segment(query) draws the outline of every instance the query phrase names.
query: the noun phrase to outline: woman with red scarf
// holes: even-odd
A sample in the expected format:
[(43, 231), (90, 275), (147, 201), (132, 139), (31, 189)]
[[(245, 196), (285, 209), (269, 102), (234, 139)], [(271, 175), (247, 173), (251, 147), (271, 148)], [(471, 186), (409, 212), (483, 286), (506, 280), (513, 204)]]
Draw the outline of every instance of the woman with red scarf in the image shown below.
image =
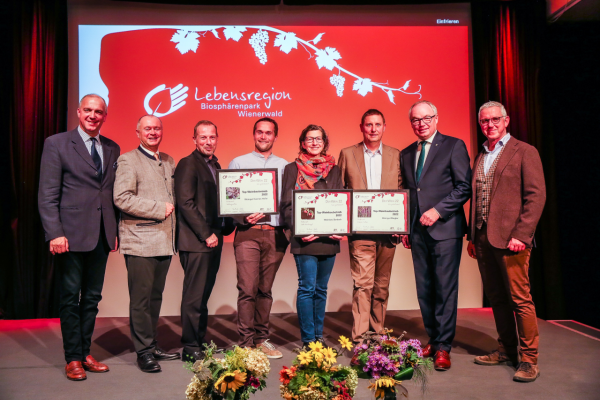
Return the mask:
[[(311, 235), (303, 238), (291, 238), (291, 252), (294, 257), (298, 272), (299, 285), (297, 293), (297, 309), (303, 346), (307, 346), (311, 342), (322, 340), (328, 282), (334, 265), (336, 254), (340, 252), (340, 242), (342, 236), (333, 235), (328, 237), (320, 237)], [(302, 131), (299, 139), (300, 147), (300, 152), (297, 159), (285, 167), (282, 185), (282, 194), (280, 206), (282, 218), (286, 229), (292, 229), (292, 189), (311, 189), (330, 190), (343, 188), (340, 169), (336, 166), (334, 157), (326, 153), (329, 147), (329, 139), (323, 128), (316, 125), (310, 125)]]

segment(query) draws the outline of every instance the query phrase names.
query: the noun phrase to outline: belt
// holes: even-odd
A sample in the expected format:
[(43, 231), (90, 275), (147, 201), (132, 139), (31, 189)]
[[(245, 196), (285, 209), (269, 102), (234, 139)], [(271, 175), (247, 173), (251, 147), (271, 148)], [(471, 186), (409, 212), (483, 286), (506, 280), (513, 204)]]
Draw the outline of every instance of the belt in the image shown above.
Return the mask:
[(277, 228), (270, 225), (264, 224), (260, 224), (262, 225), (253, 225), (250, 227), (251, 229), (266, 230), (276, 230)]

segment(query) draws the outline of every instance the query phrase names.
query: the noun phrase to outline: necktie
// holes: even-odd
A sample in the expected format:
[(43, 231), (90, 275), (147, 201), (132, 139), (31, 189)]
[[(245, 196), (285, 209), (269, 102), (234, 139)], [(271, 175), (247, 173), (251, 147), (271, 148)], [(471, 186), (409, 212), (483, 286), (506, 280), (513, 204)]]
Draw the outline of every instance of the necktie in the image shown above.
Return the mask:
[(102, 162), (99, 154), (96, 148), (96, 143), (97, 139), (95, 138), (91, 138), (92, 143), (91, 150), (91, 156), (94, 163), (96, 167), (97, 172), (97, 176), (101, 181), (102, 175)]
[(421, 146), (421, 150), (417, 165), (416, 175), (416, 179), (417, 183), (419, 182), (424, 164), (425, 158), (425, 146), (427, 142), (423, 140), (420, 144)]

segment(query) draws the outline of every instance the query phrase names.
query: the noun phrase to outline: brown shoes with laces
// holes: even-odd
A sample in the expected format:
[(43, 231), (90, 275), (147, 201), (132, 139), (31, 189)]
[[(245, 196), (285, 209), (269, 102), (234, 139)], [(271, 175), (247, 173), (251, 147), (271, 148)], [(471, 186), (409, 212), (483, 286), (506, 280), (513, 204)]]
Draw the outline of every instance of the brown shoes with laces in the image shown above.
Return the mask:
[(85, 372), (80, 361), (72, 361), (65, 366), (66, 375), (69, 380), (78, 381), (85, 380), (87, 377)]
[(107, 365), (100, 362), (96, 360), (93, 356), (89, 355), (88, 355), (85, 360), (82, 364), (84, 369), (87, 371), (97, 373), (109, 372), (109, 368)]
[(513, 380), (519, 382), (532, 382), (536, 380), (540, 375), (539, 369), (537, 364), (533, 364), (526, 362), (521, 362), (514, 376), (513, 375)]
[(473, 359), (476, 364), (489, 366), (496, 365), (511, 364), (516, 366), (518, 363), (518, 356), (512, 356), (512, 357), (505, 353), (496, 350), (489, 355), (478, 356)]
[(264, 353), (266, 354), (267, 358), (276, 359), (282, 358), (282, 353), (273, 346), (274, 345), (269, 342), (269, 340), (265, 340), (265, 341), (257, 345), (256, 344), (256, 348), (260, 350)]

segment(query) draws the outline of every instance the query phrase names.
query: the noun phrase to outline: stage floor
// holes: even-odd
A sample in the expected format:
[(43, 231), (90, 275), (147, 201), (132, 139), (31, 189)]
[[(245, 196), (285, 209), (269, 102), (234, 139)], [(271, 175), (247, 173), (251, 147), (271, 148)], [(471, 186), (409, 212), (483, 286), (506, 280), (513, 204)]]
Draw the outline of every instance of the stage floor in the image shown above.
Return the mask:
[[(65, 376), (59, 319), (8, 321), (0, 321), (0, 400), (25, 399), (128, 399), (185, 399), (185, 389), (192, 376), (179, 361), (161, 362), (162, 372), (157, 374), (141, 373), (135, 364), (136, 357), (130, 340), (128, 318), (98, 318), (92, 345), (92, 354), (99, 360), (108, 364), (111, 370), (104, 374), (88, 374), (88, 379), (80, 382), (69, 382)], [(473, 357), (493, 350), (496, 346), (494, 321), (490, 309), (459, 309), (457, 332), (452, 353), (452, 369), (446, 372), (432, 372), (429, 377), (429, 388), (423, 398), (419, 390), (411, 381), (405, 382), (411, 399), (519, 399), (600, 399), (600, 341), (539, 319), (540, 339), (540, 377), (533, 383), (517, 383), (512, 381), (514, 369), (508, 366), (485, 367), (474, 364)], [(255, 394), (254, 399), (279, 399), (279, 371), (283, 365), (289, 366), (294, 357), (292, 350), (300, 344), (298, 323), (296, 314), (272, 315), (272, 342), (282, 350), (284, 358), (272, 361), (266, 391)], [(425, 341), (426, 337), (419, 311), (390, 311), (387, 317), (387, 326), (398, 333), (405, 329), (410, 337)], [(232, 345), (237, 339), (235, 315), (210, 317), (208, 338), (213, 340), (221, 347)], [(160, 319), (159, 344), (164, 350), (180, 350), (179, 342), (181, 329), (178, 317), (165, 317)], [(332, 344), (340, 334), (349, 336), (352, 319), (350, 312), (327, 313), (325, 324), (325, 339)], [(360, 381), (356, 399), (374, 399), (373, 394), (366, 389), (368, 381)], [(347, 364), (348, 358), (339, 358), (340, 362)]]

